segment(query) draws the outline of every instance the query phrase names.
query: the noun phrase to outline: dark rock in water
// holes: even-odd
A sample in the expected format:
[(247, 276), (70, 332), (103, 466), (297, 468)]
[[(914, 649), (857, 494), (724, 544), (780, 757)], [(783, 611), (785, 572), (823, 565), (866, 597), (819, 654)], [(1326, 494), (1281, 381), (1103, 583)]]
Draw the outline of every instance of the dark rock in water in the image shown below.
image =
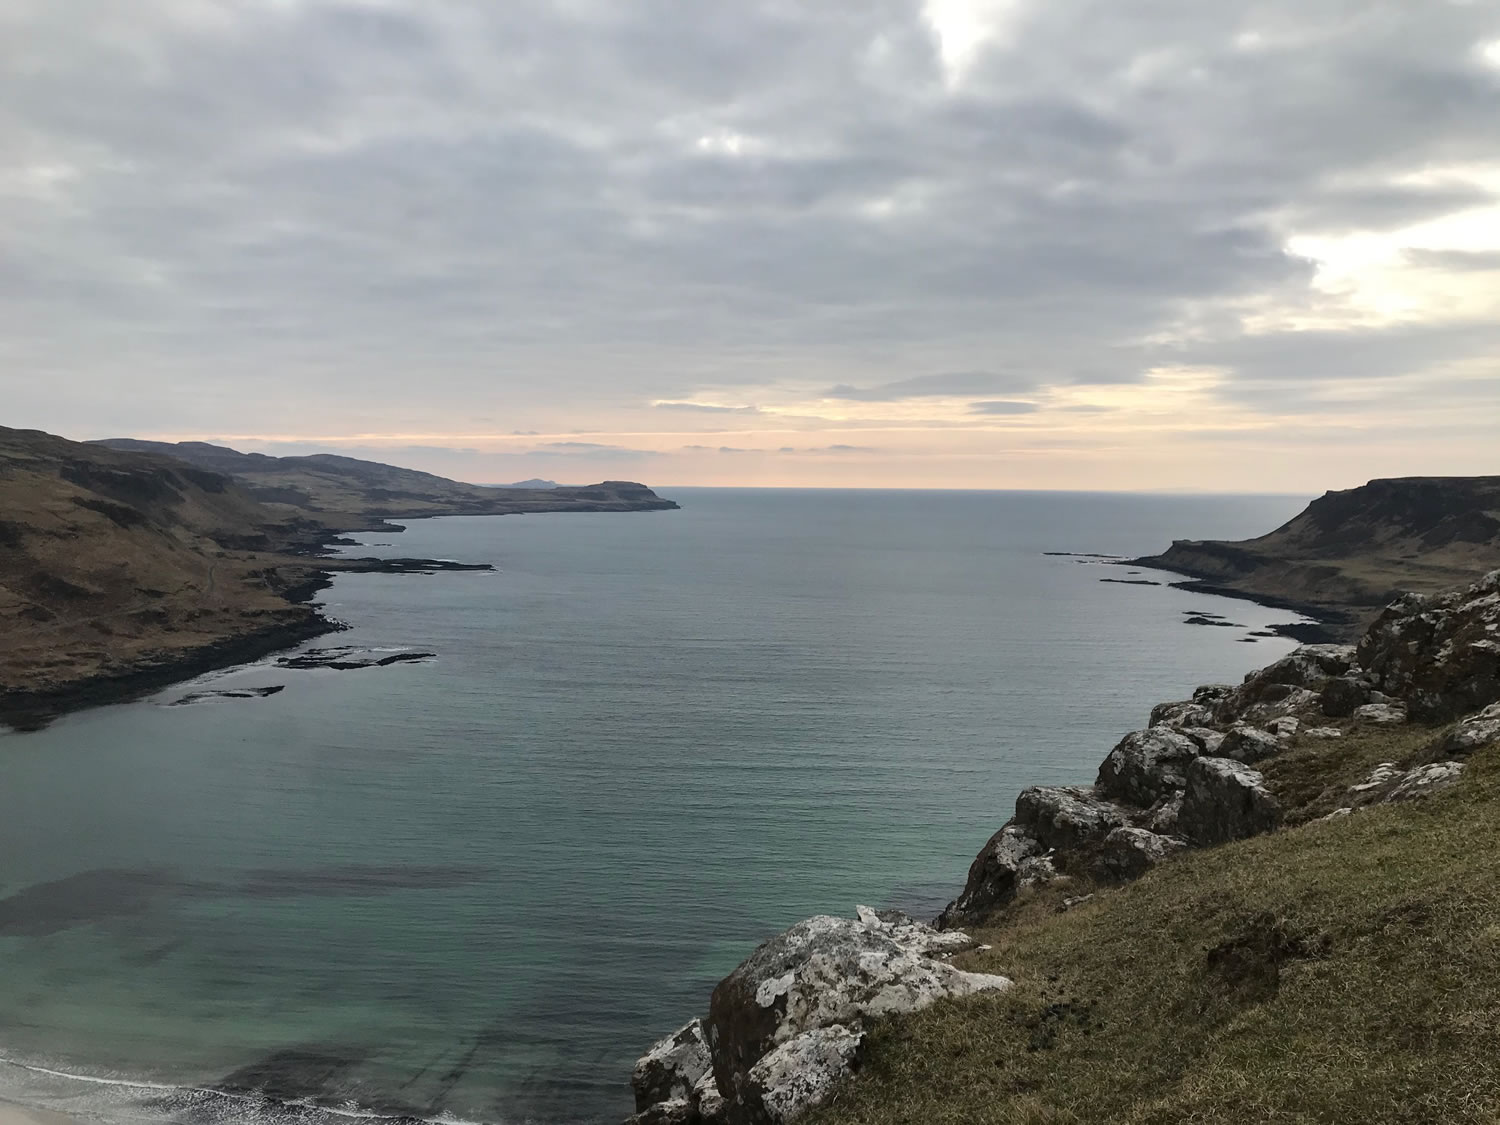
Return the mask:
[(380, 656), (369, 651), (350, 647), (341, 647), (329, 649), (311, 649), (296, 655), (281, 658), (276, 662), (279, 667), (293, 669), (311, 669), (326, 668), (336, 670), (354, 670), (377, 667), (386, 667), (394, 664), (424, 662), (435, 658), (436, 654), (428, 652), (404, 652)]
[(1222, 618), (1208, 616), (1200, 613), (1185, 618), (1183, 623), (1188, 625), (1217, 627), (1236, 628), (1241, 629), (1246, 627), (1241, 624), (1233, 623)]
[(1099, 582), (1106, 583), (1131, 585), (1138, 586), (1159, 586), (1163, 584), (1156, 581), (1140, 579), (1130, 579), (1102, 578)]
[(1239, 643), (1259, 643), (1255, 636), (1247, 636), (1239, 639)]
[(265, 698), (278, 694), (285, 690), (285, 685), (274, 685), (259, 688), (215, 690), (191, 693), (167, 704), (173, 707), (186, 706), (218, 700), (239, 700)]

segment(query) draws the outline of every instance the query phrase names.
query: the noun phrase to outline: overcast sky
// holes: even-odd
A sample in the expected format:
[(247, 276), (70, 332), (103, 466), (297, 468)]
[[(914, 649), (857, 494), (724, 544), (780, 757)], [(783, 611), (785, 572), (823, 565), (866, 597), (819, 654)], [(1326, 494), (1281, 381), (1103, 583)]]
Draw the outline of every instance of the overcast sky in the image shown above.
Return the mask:
[(624, 478), (670, 483), (1321, 491), (1391, 474), (1500, 472), (1500, 1), (1469, 0), (0, 0), (0, 422), (77, 436), (209, 439), (267, 452), (345, 451), (479, 481)]

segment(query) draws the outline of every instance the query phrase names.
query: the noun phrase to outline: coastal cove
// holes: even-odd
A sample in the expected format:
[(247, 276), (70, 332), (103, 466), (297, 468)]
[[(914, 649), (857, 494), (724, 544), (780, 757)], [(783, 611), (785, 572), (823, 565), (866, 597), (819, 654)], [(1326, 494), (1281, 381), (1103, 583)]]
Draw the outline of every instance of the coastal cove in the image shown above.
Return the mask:
[(105, 1119), (223, 1120), (218, 1090), (397, 1114), (503, 1122), (618, 1121), (629, 1108), (628, 1072), (642, 1044), (669, 1030), (756, 942), (813, 912), (849, 913), (857, 900), (931, 916), (957, 893), (970, 860), (1024, 785), (1088, 782), (1104, 752), (1154, 704), (1206, 680), (1232, 680), (1290, 651), (1295, 642), (1263, 634), (1289, 613), (1169, 587), (1122, 583), (1129, 571), (1047, 551), (1143, 556), (1184, 535), (1241, 538), (1291, 517), (1302, 499), (999, 493), (671, 491), (684, 509), (663, 516), (414, 520), (403, 535), (362, 534), (343, 554), (492, 562), (494, 573), (338, 574), (320, 599), (350, 630), (302, 647), (341, 650), (348, 668), (285, 666), (274, 657), (175, 687), (145, 701), (67, 716), (43, 732), (0, 735), (0, 846), (8, 858), (0, 891), (0, 1056), (50, 1070), (160, 1084), (168, 1091), (84, 1083), (12, 1065), (0, 1067), (0, 1098)]

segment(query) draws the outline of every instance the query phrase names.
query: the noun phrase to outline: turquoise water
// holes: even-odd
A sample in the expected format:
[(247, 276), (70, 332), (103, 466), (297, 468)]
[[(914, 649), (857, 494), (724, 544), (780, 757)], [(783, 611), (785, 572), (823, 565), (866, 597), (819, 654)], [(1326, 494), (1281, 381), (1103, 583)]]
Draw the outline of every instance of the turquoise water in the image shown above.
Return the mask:
[[(977, 493), (677, 490), (678, 513), (418, 520), (402, 535), (366, 535), (358, 552), (495, 562), (496, 574), (344, 575), (324, 596), (351, 631), (313, 644), (434, 653), (432, 661), (350, 671), (280, 669), (268, 661), (135, 703), (70, 716), (42, 733), (0, 735), (0, 1055), (0, 1096), (120, 1121), (318, 1118), (310, 1102), (357, 1112), (501, 1122), (614, 1122), (629, 1112), (628, 1068), (653, 1039), (704, 1007), (709, 988), (762, 938), (809, 914), (891, 904), (932, 914), (959, 889), (969, 861), (1026, 784), (1089, 782), (1106, 750), (1156, 703), (1204, 681), (1234, 679), (1292, 648), (1283, 639), (1241, 640), (1286, 613), (1170, 589), (1100, 583), (1124, 572), (1043, 551), (1150, 553), (1176, 537), (1237, 537), (1266, 530), (1300, 510), (1300, 499)], [(279, 686), (271, 698), (168, 707), (192, 689)], [(1187, 610), (1218, 612), (1244, 628), (1186, 627)], [(230, 1099), (193, 1091), (208, 1088), (266, 1092)]]

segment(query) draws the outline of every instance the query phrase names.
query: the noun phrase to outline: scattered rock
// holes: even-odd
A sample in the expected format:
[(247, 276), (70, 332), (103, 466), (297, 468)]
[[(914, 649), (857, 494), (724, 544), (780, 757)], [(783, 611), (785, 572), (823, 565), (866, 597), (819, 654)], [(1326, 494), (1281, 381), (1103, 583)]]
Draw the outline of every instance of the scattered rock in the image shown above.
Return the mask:
[(1459, 782), (1465, 766), (1458, 762), (1442, 762), (1416, 767), (1405, 774), (1384, 799), (1388, 804), (1422, 798), (1451, 789)]
[(1456, 785), (1463, 772), (1463, 764), (1458, 762), (1442, 762), (1419, 766), (1404, 772), (1396, 763), (1383, 763), (1375, 768), (1363, 782), (1350, 787), (1348, 792), (1351, 807), (1355, 809), (1373, 804), (1402, 802), (1426, 797), (1449, 789)]
[(636, 1064), (631, 1080), (637, 1111), (642, 1111), (658, 1103), (688, 1099), (701, 1079), (710, 1072), (711, 1066), (702, 1020), (694, 1019), (679, 1030), (657, 1042)]
[(1093, 900), (1095, 895), (1091, 893), (1086, 895), (1066, 897), (1062, 900), (1058, 907), (1058, 913), (1065, 913), (1070, 911)]
[(1334, 727), (1311, 727), (1302, 729), (1300, 733), (1303, 738), (1318, 740), (1331, 740), (1343, 737), (1343, 731)]
[(277, 666), (292, 669), (314, 669), (353, 670), (377, 667), (385, 667), (402, 663), (424, 662), (435, 658), (435, 654), (428, 652), (401, 652), (383, 655), (375, 650), (363, 650), (353, 647), (345, 646), (325, 649), (318, 648), (278, 659)]
[(1430, 746), (1423, 756), (1430, 761), (1467, 757), (1479, 749), (1500, 741), (1500, 702), (1490, 706), (1478, 714), (1470, 717), (1443, 735)]
[(1407, 710), (1403, 707), (1386, 703), (1369, 703), (1356, 708), (1353, 718), (1361, 722), (1380, 725), (1397, 725), (1407, 722)]
[(1187, 769), (1187, 780), (1178, 827), (1190, 840), (1201, 845), (1218, 844), (1262, 834), (1278, 827), (1281, 819), (1281, 806), (1265, 787), (1263, 775), (1247, 766), (1231, 759), (1202, 757), (1192, 762)]
[(1170, 792), (1184, 787), (1187, 764), (1201, 755), (1200, 746), (1184, 735), (1162, 726), (1127, 734), (1107, 756), (1099, 771), (1096, 787), (1106, 795), (1148, 807)]
[(259, 688), (214, 690), (190, 693), (167, 704), (172, 707), (188, 706), (220, 700), (244, 700), (270, 697), (285, 691), (285, 685), (273, 685)]
[(1298, 734), (1300, 727), (1300, 722), (1296, 717), (1284, 716), (1272, 720), (1266, 724), (1266, 728), (1275, 738), (1284, 743), (1294, 739)]

